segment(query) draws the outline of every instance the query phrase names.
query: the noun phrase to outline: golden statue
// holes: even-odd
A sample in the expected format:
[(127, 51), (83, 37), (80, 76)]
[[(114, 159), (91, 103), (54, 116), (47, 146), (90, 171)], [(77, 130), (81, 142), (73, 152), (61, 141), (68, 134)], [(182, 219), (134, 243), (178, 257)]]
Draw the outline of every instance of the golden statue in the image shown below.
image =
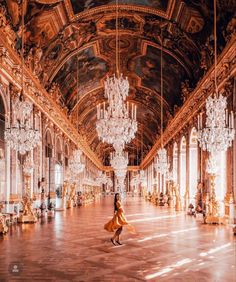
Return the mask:
[(18, 221), (22, 223), (29, 222), (37, 222), (37, 218), (34, 212), (33, 207), (32, 205), (33, 201), (30, 197), (30, 175), (25, 175), (25, 189), (26, 193), (22, 200), (23, 211), (21, 215), (19, 217)]
[(3, 208), (3, 204), (0, 204), (0, 233), (4, 234), (8, 231), (8, 227), (7, 227), (5, 218), (1, 212), (2, 208)]
[(176, 201), (175, 210), (177, 211), (181, 211), (182, 209), (181, 201), (180, 196), (179, 186), (178, 184), (173, 187), (175, 192)]
[(64, 199), (66, 197), (68, 189), (68, 181), (64, 181), (64, 183), (62, 189), (62, 199)]
[(211, 174), (210, 177), (210, 195), (209, 200), (207, 204), (207, 210), (206, 219), (206, 223), (215, 224), (225, 223), (224, 222), (224, 220), (221, 216), (220, 218), (219, 210), (220, 206), (218, 201), (216, 200), (215, 189), (215, 177), (217, 177), (213, 174)]
[(67, 201), (67, 208), (72, 208), (73, 206), (73, 200), (75, 195), (75, 191), (76, 185), (77, 184), (73, 183), (70, 185), (70, 192), (69, 197)]

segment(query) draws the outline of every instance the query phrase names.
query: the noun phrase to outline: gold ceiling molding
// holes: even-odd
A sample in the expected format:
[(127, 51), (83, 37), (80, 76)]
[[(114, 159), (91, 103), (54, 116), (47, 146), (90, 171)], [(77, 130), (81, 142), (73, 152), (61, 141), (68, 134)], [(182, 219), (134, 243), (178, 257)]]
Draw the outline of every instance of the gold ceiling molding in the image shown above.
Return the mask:
[[(68, 119), (66, 115), (58, 105), (46, 91), (42, 86), (37, 78), (33, 75), (29, 69), (25, 65), (25, 93), (28, 98), (51, 120), (68, 138), (80, 148), (84, 153), (98, 168), (103, 169), (103, 165), (93, 151), (89, 147), (86, 141), (83, 136), (79, 135), (76, 129)], [(21, 60), (17, 53), (12, 49), (4, 39), (5, 37), (4, 33), (0, 29), (0, 73), (10, 82), (14, 85), (16, 85), (20, 90), (21, 86), (21, 72), (20, 70)]]
[[(213, 93), (214, 89), (213, 83), (214, 79), (214, 66), (212, 66), (204, 77), (199, 83), (195, 89), (191, 94), (184, 104), (171, 121), (164, 132), (163, 137), (163, 144), (164, 146), (178, 134), (184, 129), (187, 125), (198, 113), (204, 106), (207, 98)], [(234, 35), (226, 46), (221, 54), (218, 59), (217, 70), (217, 75), (218, 87), (220, 91), (230, 78), (236, 76), (236, 58), (235, 54), (236, 46), (236, 36)], [(158, 139), (155, 144), (140, 165), (141, 169), (145, 168), (152, 161), (161, 145), (160, 139)]]
[[(136, 5), (119, 4), (119, 11), (122, 12), (122, 10), (126, 12), (129, 11), (135, 12), (139, 12), (156, 15), (166, 19), (170, 19), (173, 13), (175, 7), (176, 1), (177, 0), (169, 0), (167, 9), (168, 10), (164, 11), (158, 9), (146, 6)], [(74, 14), (72, 6), (70, 0), (65, 0), (64, 2), (67, 10), (70, 21), (73, 21), (88, 17), (89, 16), (99, 13), (108, 13), (109, 11), (113, 11), (116, 9), (116, 5), (112, 4), (99, 6), (100, 7), (95, 7), (84, 11), (79, 13), (76, 15)]]

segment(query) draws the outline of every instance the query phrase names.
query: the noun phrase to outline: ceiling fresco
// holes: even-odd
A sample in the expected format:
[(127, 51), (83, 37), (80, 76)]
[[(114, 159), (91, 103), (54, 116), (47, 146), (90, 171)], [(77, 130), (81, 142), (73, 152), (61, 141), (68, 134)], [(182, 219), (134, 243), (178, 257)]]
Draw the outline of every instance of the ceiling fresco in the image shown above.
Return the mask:
[[(107, 72), (107, 63), (103, 59), (96, 57), (93, 47), (89, 47), (76, 55), (67, 60), (63, 66), (62, 66), (53, 80), (53, 82), (57, 83), (60, 87), (61, 92), (67, 105), (69, 109), (73, 108), (78, 98), (86, 93), (100, 86), (100, 81), (104, 76)], [(78, 83), (78, 88), (76, 87)]]
[[(213, 62), (213, 0), (185, 0), (181, 1), (171, 0), (119, 0), (119, 15), (118, 20), (120, 44), (120, 67), (124, 75), (128, 77), (130, 85), (130, 94), (128, 100), (133, 102), (137, 105), (138, 113), (138, 130), (136, 138), (126, 147), (130, 154), (130, 164), (137, 164), (148, 152), (160, 135), (160, 114), (161, 110), (160, 83), (160, 49), (163, 45), (163, 79), (164, 93), (163, 97), (164, 115), (164, 128), (168, 124), (191, 93), (191, 91), (211, 66)], [(100, 143), (95, 129), (96, 119), (96, 106), (101, 102), (105, 101), (104, 94), (104, 79), (115, 72), (115, 30), (116, 8), (114, 0), (25, 0), (23, 9), (25, 25), (24, 33), (25, 37), (25, 50), (24, 54), (26, 66), (37, 76), (41, 83), (56, 100), (71, 120), (78, 113), (79, 124), (78, 129), (82, 133), (93, 150), (105, 164), (108, 164), (109, 154), (112, 149), (109, 145)], [(228, 0), (217, 0), (220, 13), (217, 18), (218, 48), (219, 54), (226, 43), (228, 34), (230, 30), (230, 21), (235, 17), (236, 1)], [(15, 33), (15, 47), (20, 53), (22, 28), (20, 27), (21, 11), (20, 1), (12, 0), (0, 0), (0, 5), (5, 9), (7, 18)]]
[[(145, 55), (140, 57), (135, 60), (135, 72), (142, 80), (142, 85), (147, 88), (155, 90), (157, 93), (161, 93), (160, 85), (161, 85), (161, 53), (160, 49), (157, 49), (149, 45), (147, 51)], [(172, 106), (179, 103), (179, 98), (178, 98), (180, 87), (180, 83), (188, 77), (183, 67), (174, 59), (170, 56), (164, 53), (163, 60), (163, 94), (168, 104)]]

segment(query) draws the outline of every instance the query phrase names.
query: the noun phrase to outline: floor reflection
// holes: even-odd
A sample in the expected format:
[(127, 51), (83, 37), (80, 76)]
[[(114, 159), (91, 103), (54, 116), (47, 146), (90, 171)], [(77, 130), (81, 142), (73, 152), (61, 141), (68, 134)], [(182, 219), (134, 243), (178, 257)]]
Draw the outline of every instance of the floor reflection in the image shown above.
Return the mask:
[[(0, 281), (93, 281), (97, 282), (126, 281), (215, 281), (232, 282), (235, 274), (235, 238), (230, 227), (212, 225), (205, 225), (182, 212), (177, 212), (161, 207), (157, 207), (137, 198), (128, 199), (124, 205), (125, 213), (128, 219), (139, 233), (135, 235), (131, 234), (124, 228), (121, 239), (123, 245), (115, 247), (110, 242), (111, 233), (106, 232), (103, 228), (104, 223), (113, 215), (113, 198), (108, 197), (97, 203), (80, 208), (76, 208), (56, 213), (54, 218), (43, 218), (36, 224), (24, 224), (11, 227), (10, 232), (0, 239)], [(13, 276), (9, 271), (9, 266), (16, 262), (21, 263), (21, 271), (18, 277)]]

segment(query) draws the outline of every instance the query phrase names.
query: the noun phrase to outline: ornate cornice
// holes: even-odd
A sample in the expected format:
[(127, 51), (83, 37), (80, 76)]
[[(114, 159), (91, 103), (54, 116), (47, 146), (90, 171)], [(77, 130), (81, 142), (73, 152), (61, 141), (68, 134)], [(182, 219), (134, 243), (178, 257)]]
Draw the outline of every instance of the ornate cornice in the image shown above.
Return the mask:
[[(25, 94), (57, 127), (74, 143), (75, 143), (84, 153), (98, 168), (103, 169), (103, 165), (93, 151), (89, 147), (85, 139), (77, 132), (75, 128), (70, 121), (67, 116), (59, 106), (47, 92), (42, 86), (39, 81), (26, 66), (24, 68)], [(21, 72), (20, 70), (21, 60), (16, 51), (12, 49), (4, 39), (5, 36), (0, 29), (0, 74), (4, 76), (8, 81), (20, 89), (21, 87)]]
[[(207, 97), (213, 94), (214, 88), (213, 84), (214, 78), (214, 67), (212, 66), (207, 73), (199, 83), (195, 89), (191, 94), (184, 104), (171, 121), (167, 127), (163, 134), (163, 144), (165, 145), (169, 142), (189, 123), (192, 118), (197, 115), (200, 110), (204, 107)], [(236, 76), (236, 58), (235, 54), (236, 46), (236, 36), (233, 36), (221, 54), (218, 59), (217, 69), (217, 75), (218, 87), (220, 91), (225, 85), (230, 78)], [(139, 167), (144, 168), (152, 161), (161, 145), (160, 139), (158, 139), (155, 144), (145, 158)]]

